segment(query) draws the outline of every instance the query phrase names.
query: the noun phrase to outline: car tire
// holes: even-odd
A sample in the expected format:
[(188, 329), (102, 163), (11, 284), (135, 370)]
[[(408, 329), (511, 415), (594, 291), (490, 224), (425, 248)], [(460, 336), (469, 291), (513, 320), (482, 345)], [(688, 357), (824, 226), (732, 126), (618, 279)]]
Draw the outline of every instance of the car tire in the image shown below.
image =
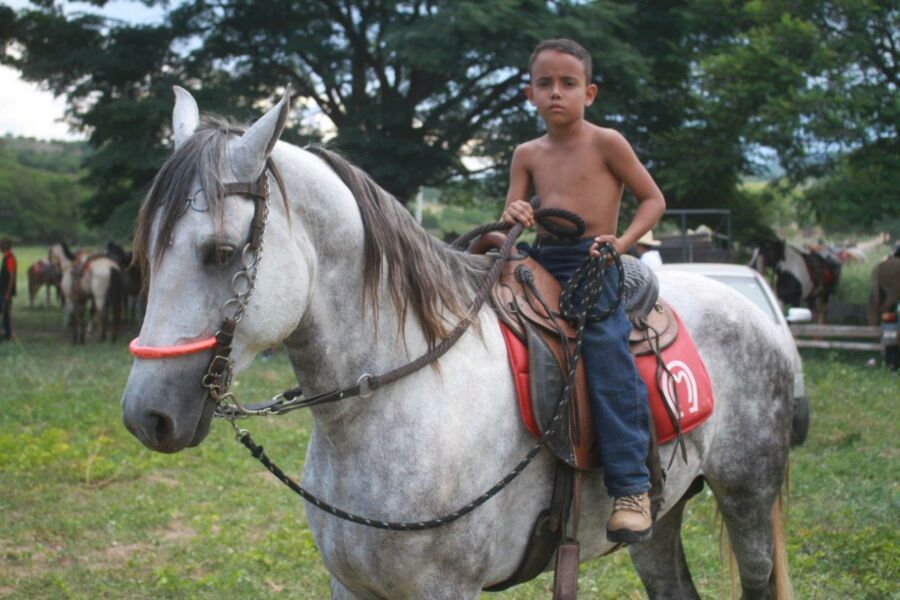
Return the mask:
[(794, 398), (794, 410), (791, 437), (791, 446), (797, 446), (802, 445), (806, 440), (809, 428), (810, 415), (809, 410), (809, 402), (807, 396), (803, 395)]

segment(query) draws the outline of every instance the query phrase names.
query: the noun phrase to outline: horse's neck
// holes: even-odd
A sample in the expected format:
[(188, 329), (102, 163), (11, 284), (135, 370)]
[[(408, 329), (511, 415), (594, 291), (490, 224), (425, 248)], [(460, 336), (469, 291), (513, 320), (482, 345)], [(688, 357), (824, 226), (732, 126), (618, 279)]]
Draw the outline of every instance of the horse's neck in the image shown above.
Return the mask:
[[(427, 350), (424, 338), (413, 316), (408, 317), (404, 332), (398, 332), (399, 319), (387, 293), (381, 294), (374, 310), (370, 299), (363, 296), (361, 271), (359, 276), (342, 277), (344, 284), (337, 286), (338, 277), (332, 277), (332, 285), (326, 284), (317, 290), (300, 326), (286, 341), (289, 356), (299, 383), (307, 396), (352, 386), (363, 374), (380, 375), (409, 362)], [(355, 411), (356, 404), (351, 400), (317, 410), (317, 417), (327, 420), (337, 419)]]
[[(415, 358), (426, 351), (426, 343), (416, 318), (409, 314), (403, 331), (398, 331), (400, 319), (383, 282), (376, 302), (364, 294), (364, 265), (363, 230), (355, 200), (335, 177), (332, 171), (318, 160), (299, 155), (290, 160), (280, 156), (282, 163), (288, 165), (282, 171), (290, 198), (301, 198), (291, 208), (293, 223), (302, 223), (316, 255), (314, 279), (311, 283), (309, 303), (299, 327), (284, 341), (300, 385), (308, 395), (351, 386), (364, 374), (382, 374)], [(353, 401), (317, 410), (317, 415), (327, 419), (342, 414)], [(310, 198), (308, 180), (316, 179), (318, 198)], [(304, 193), (291, 194), (291, 189), (302, 189)]]
[(56, 262), (62, 272), (64, 272), (71, 268), (72, 262), (65, 255), (61, 250), (53, 252), (52, 258), (51, 262)]

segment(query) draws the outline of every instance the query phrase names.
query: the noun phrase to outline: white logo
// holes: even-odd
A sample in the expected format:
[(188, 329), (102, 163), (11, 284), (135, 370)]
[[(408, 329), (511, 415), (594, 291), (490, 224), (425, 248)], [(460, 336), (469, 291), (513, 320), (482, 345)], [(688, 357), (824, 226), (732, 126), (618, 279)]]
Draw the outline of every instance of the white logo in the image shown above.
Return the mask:
[[(688, 365), (678, 359), (666, 364), (668, 372), (663, 371), (662, 375), (661, 386), (665, 400), (673, 410), (683, 419), (685, 415), (676, 404), (676, 386), (683, 385), (679, 386), (681, 405), (687, 407), (688, 414), (699, 412), (699, 402), (696, 379)], [(687, 402), (684, 401), (684, 391), (687, 391)]]

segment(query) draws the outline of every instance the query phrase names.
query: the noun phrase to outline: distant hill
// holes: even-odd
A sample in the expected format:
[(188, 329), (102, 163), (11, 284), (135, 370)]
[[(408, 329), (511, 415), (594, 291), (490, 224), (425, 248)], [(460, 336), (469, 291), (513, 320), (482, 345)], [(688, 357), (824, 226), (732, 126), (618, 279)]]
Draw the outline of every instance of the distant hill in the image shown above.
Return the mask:
[(91, 150), (86, 142), (41, 141), (30, 138), (7, 136), (0, 138), (0, 235), (12, 237), (18, 243), (50, 242), (61, 239), (74, 240), (83, 237), (87, 230), (80, 224), (81, 204), (90, 193), (81, 182), (81, 164)]
[(64, 173), (77, 174), (81, 169), (82, 161), (90, 152), (90, 148), (87, 142), (42, 141), (32, 138), (7, 136), (0, 138), (0, 151), (5, 155), (4, 160), (12, 159), (21, 166), (57, 173)]

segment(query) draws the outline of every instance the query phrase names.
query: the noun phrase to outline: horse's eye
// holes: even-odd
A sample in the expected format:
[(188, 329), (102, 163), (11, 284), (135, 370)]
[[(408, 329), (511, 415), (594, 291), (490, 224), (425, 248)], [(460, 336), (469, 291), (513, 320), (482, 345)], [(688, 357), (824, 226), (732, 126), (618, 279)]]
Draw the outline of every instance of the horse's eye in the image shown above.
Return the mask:
[(225, 243), (213, 243), (206, 246), (204, 254), (204, 263), (213, 266), (225, 266), (230, 263), (236, 253), (236, 248), (232, 245)]

